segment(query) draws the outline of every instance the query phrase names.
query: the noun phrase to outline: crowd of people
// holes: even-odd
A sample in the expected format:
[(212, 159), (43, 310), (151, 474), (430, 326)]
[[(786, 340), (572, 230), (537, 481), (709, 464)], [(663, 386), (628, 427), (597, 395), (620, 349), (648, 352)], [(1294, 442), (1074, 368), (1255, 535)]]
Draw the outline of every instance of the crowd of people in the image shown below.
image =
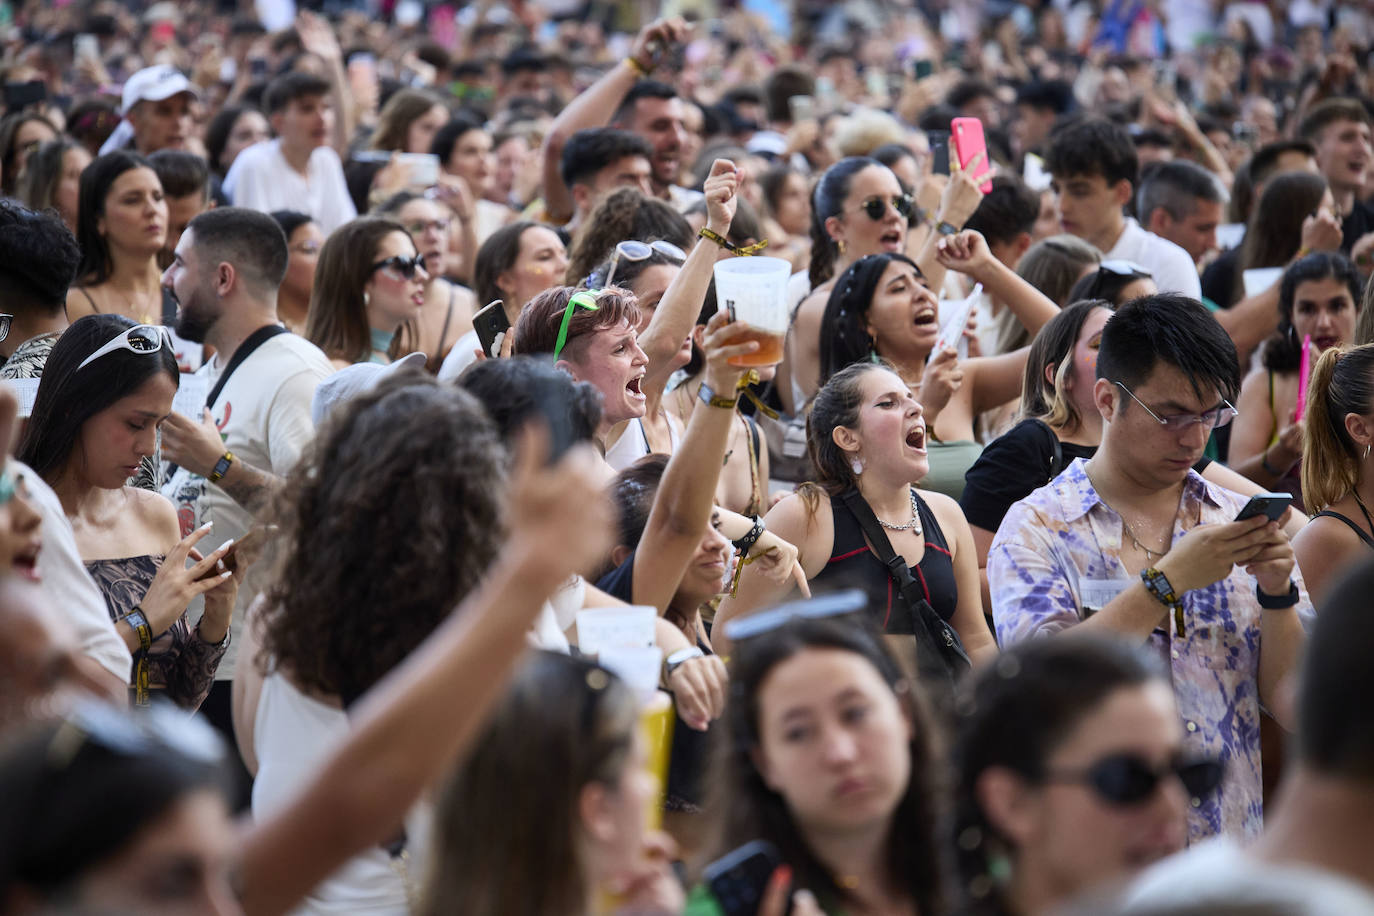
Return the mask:
[[(960, 4), (756, 0), (675, 4), (386, 0), (320, 4), (24, 0), (0, 21), (0, 789), (0, 912), (766, 916), (1234, 912), (1374, 915), (1374, 720), (1368, 711), (1374, 575), (1374, 12), (1325, 0), (1230, 3), (985, 0)], [(757, 268), (768, 303), (752, 303), (730, 271)]]

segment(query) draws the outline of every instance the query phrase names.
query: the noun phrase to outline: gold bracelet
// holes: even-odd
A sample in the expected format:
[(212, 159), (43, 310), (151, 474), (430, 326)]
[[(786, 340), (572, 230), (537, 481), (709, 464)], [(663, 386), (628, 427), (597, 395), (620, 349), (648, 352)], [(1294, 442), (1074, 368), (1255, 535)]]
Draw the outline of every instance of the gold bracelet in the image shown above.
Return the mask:
[(634, 70), (639, 78), (648, 78), (651, 71), (632, 56), (626, 56), (623, 61)]

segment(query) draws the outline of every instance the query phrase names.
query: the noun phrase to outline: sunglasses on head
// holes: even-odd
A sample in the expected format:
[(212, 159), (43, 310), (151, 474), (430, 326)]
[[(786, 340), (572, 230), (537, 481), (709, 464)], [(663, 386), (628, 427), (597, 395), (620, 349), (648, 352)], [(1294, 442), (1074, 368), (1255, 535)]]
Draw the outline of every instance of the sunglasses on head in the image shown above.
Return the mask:
[(908, 194), (898, 194), (886, 199), (882, 197), (871, 197), (861, 203), (856, 209), (861, 210), (872, 220), (876, 222), (883, 220), (887, 212), (887, 206), (889, 202), (899, 215), (904, 218), (910, 217), (914, 206), (914, 199)]
[(724, 633), (732, 642), (750, 638), (775, 630), (794, 620), (830, 618), (858, 612), (866, 606), (867, 598), (863, 591), (856, 589), (847, 589), (811, 599), (786, 603), (752, 615), (727, 622), (724, 626)]
[(1211, 794), (1221, 783), (1225, 770), (1221, 759), (1183, 759), (1156, 766), (1134, 754), (1119, 754), (1105, 757), (1083, 771), (1050, 773), (1044, 781), (1053, 782), (1087, 784), (1104, 801), (1117, 806), (1129, 806), (1142, 803), (1153, 797), (1162, 781), (1172, 776), (1180, 780), (1192, 800), (1201, 800)]
[(553, 359), (557, 360), (566, 345), (572, 316), (577, 307), (590, 311), (598, 311), (597, 299), (603, 290), (599, 289), (583, 289), (571, 295), (565, 308), (556, 340)]
[(171, 347), (165, 328), (151, 325), (137, 325), (126, 330), (92, 353), (78, 365), (77, 371), (103, 356), (117, 350), (127, 350), (135, 353), (144, 354), (157, 353), (164, 345)]
[(613, 280), (622, 259), (637, 262), (648, 259), (655, 251), (680, 263), (686, 261), (686, 254), (676, 244), (660, 239), (649, 243), (631, 240), (623, 241), (616, 245), (606, 279), (600, 286), (609, 286), (613, 284)]
[(416, 273), (425, 269), (423, 256), (417, 254), (411, 257), (393, 256), (374, 263), (368, 273), (374, 273), (378, 270), (385, 268), (394, 271), (405, 279), (411, 279), (415, 277)]

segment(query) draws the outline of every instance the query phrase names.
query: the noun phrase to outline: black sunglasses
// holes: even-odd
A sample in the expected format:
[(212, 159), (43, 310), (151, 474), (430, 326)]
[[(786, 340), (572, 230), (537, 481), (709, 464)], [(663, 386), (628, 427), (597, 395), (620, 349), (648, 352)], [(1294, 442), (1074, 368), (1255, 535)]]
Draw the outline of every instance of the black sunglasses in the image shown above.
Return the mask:
[(1047, 774), (1045, 781), (1054, 782), (1083, 783), (1093, 788), (1100, 798), (1111, 804), (1125, 806), (1140, 804), (1154, 795), (1161, 781), (1172, 775), (1182, 782), (1191, 799), (1198, 800), (1209, 796), (1221, 783), (1224, 773), (1224, 763), (1219, 759), (1178, 759), (1157, 768), (1136, 755), (1120, 754), (1106, 757), (1084, 770)]
[(914, 207), (914, 200), (910, 195), (902, 194), (886, 199), (879, 197), (872, 197), (864, 201), (857, 209), (861, 210), (872, 220), (876, 222), (881, 221), (886, 215), (889, 201), (899, 215), (905, 218), (909, 217)]
[(369, 274), (383, 268), (392, 269), (406, 279), (412, 279), (418, 270), (423, 270), (425, 265), (423, 256), (417, 254), (409, 258), (394, 256), (374, 263), (370, 269)]

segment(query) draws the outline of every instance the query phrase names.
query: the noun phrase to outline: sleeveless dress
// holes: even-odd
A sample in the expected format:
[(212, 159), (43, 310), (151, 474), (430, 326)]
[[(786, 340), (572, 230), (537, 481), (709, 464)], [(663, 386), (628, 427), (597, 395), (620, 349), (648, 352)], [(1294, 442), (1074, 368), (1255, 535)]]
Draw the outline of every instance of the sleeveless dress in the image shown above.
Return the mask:
[[(193, 631), (184, 612), (164, 633), (155, 633), (148, 654), (149, 685), (183, 708), (194, 710), (200, 706), (212, 686), (216, 670), (228, 647), (228, 635), (220, 644), (209, 644), (200, 638), (198, 628)], [(145, 555), (125, 558), (97, 560), (85, 563), (86, 568), (105, 599), (111, 620), (117, 623), (125, 619), (132, 610), (142, 602), (164, 558), (159, 556)], [(134, 683), (136, 660), (130, 674), (130, 684)]]
[[(857, 518), (838, 500), (831, 499), (834, 534), (832, 554), (824, 569), (811, 581), (812, 591), (832, 591), (847, 588), (860, 588), (870, 597), (868, 607), (884, 634), (907, 635), (915, 633), (914, 622), (897, 602), (896, 587), (888, 570), (868, 546)], [(942, 620), (949, 622), (957, 607), (957, 587), (949, 545), (935, 517), (924, 500), (917, 494), (918, 513), (924, 534), (925, 550), (920, 562), (911, 568), (912, 575), (923, 590), (924, 597)]]

